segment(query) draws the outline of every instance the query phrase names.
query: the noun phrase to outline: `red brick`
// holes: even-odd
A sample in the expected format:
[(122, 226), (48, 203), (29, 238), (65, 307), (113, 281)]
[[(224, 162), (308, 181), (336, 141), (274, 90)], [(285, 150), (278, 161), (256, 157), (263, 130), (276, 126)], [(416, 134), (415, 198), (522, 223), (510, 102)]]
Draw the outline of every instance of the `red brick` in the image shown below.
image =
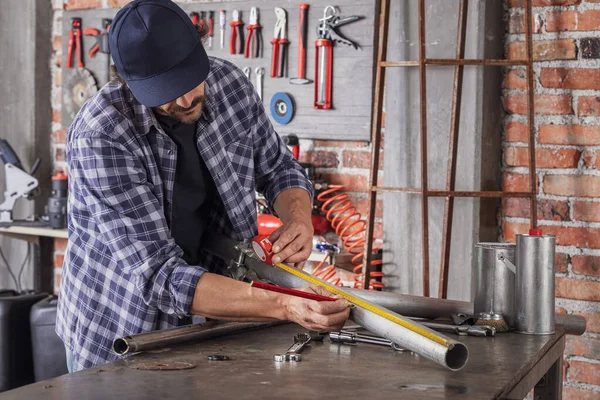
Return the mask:
[(115, 8), (117, 7), (121, 7), (125, 5), (131, 1), (132, 0), (108, 0), (108, 6), (111, 7)]
[(590, 256), (576, 255), (572, 257), (572, 262), (573, 272), (584, 275), (595, 276), (600, 276), (600, 257), (596, 256)]
[(504, 191), (515, 192), (525, 192), (529, 191), (529, 174), (524, 174), (508, 172), (503, 172), (503, 180), (502, 187)]
[(570, 361), (569, 375), (569, 379), (580, 382), (585, 383), (600, 385), (600, 364), (594, 364), (586, 362), (580, 361)]
[(567, 386), (563, 386), (563, 398), (566, 400), (598, 400), (598, 392), (592, 389), (591, 390), (581, 389), (576, 388)]
[(58, 252), (58, 251), (63, 252), (65, 251), (67, 246), (68, 241), (69, 240), (65, 239), (58, 238), (54, 240), (54, 250)]
[[(558, 273), (568, 273), (569, 255), (562, 253), (555, 253), (555, 271)], [(556, 312), (566, 313), (566, 309), (562, 312), (564, 310), (561, 310)]]
[(373, 233), (374, 239), (383, 239), (383, 224), (379, 222), (376, 222), (374, 225), (374, 231)]
[[(547, 220), (566, 221), (570, 220), (569, 215), (569, 207), (568, 202), (564, 201), (548, 200), (539, 200), (537, 203), (537, 218), (541, 220)], [(530, 218), (530, 200), (527, 198), (505, 198), (502, 202), (502, 210), (504, 215), (509, 217)]]
[(565, 348), (565, 355), (574, 356), (578, 356), (596, 359), (600, 359), (600, 339), (587, 337), (575, 336), (567, 336), (567, 344)]
[(552, 194), (562, 196), (591, 197), (600, 197), (600, 177), (588, 175), (546, 175), (544, 178), (544, 192), (547, 194)]
[(98, 8), (102, 7), (102, 0), (66, 0), (64, 7), (65, 10), (88, 9)]
[(314, 146), (317, 147), (345, 148), (351, 148), (370, 147), (368, 142), (358, 141), (348, 141), (326, 140), (314, 140)]
[(529, 224), (521, 223), (504, 222), (502, 226), (503, 233), (505, 241), (514, 243), (516, 240), (516, 234), (524, 234), (528, 233), (530, 227)]
[(527, 143), (529, 136), (528, 125), (520, 122), (511, 122), (506, 125), (505, 132), (505, 140), (509, 142), (518, 142)]
[[(536, 114), (551, 115), (556, 115), (573, 114), (572, 104), (572, 97), (568, 95), (539, 94), (534, 96), (534, 109)], [(527, 94), (515, 94), (510, 95), (504, 96), (504, 106), (507, 112), (513, 114), (527, 114)]]
[(59, 123), (61, 120), (61, 111), (59, 110), (54, 109), (52, 112), (52, 121), (55, 122)]
[(366, 192), (368, 187), (368, 178), (363, 175), (352, 175), (336, 173), (334, 174), (322, 174), (323, 179), (324, 179), (330, 184), (339, 185), (343, 185), (348, 192)]
[[(524, 14), (515, 14), (510, 15), (508, 22), (508, 33), (525, 33)], [(540, 14), (534, 14), (532, 17), (532, 24), (534, 28), (533, 32), (538, 34), (541, 30), (543, 23), (543, 19)]]
[[(356, 198), (352, 200), (356, 209), (356, 211), (365, 217), (368, 215), (368, 198)], [(383, 200), (377, 200), (375, 218), (383, 218)]]
[(579, 201), (574, 203), (574, 218), (577, 220), (591, 222), (600, 222), (600, 202), (587, 202)]
[(596, 116), (596, 117), (600, 116), (600, 96), (580, 96), (578, 99), (577, 115), (582, 116)]
[(53, 50), (58, 52), (62, 50), (62, 36), (54, 36), (53, 39)]
[(600, 145), (600, 126), (586, 125), (561, 125), (545, 124), (540, 126), (538, 138), (539, 143), (544, 144), (578, 145), (585, 146), (591, 146)]
[[(577, 58), (575, 39), (558, 39), (556, 40), (551, 40), (533, 41), (533, 58), (538, 61), (543, 60), (572, 60)], [(507, 58), (513, 60), (524, 60), (527, 56), (525, 48), (525, 42), (513, 42), (508, 45), (508, 49)]]
[(62, 254), (55, 254), (54, 257), (54, 267), (57, 268), (61, 268), (63, 267), (64, 259), (64, 255)]
[(343, 150), (343, 163), (344, 167), (355, 168), (370, 169), (371, 163), (371, 152), (361, 151)]
[[(600, 229), (553, 226), (544, 225), (540, 227), (545, 234), (552, 234), (556, 236), (557, 245), (568, 246), (575, 246), (583, 248), (600, 248)], [(503, 225), (504, 236), (506, 241), (515, 242), (515, 234), (520, 233), (527, 233), (529, 229), (529, 224), (506, 222)], [(578, 280), (578, 282), (587, 282), (583, 281)], [(597, 294), (600, 296), (600, 292)]]
[(546, 12), (546, 30), (549, 32), (564, 31), (592, 31), (597, 30), (600, 26), (600, 10), (589, 10), (581, 12), (574, 11)]
[(60, 162), (66, 161), (65, 152), (66, 151), (62, 148), (57, 148), (55, 154), (55, 161)]
[(596, 161), (596, 152), (591, 150), (585, 150), (583, 153), (582, 157), (585, 169), (586, 168), (593, 168)]
[(61, 129), (52, 133), (52, 137), (55, 143), (62, 144), (64, 144), (66, 141), (66, 135), (67, 133), (65, 129)]
[(586, 332), (591, 333), (600, 333), (600, 312), (595, 312), (597, 313), (575, 313), (578, 315), (583, 316), (586, 320), (587, 324), (586, 328)]
[(556, 296), (561, 298), (590, 301), (600, 301), (600, 281), (593, 281), (558, 277), (556, 279)]
[[(559, 149), (537, 148), (536, 151), (536, 164), (537, 168), (574, 168), (577, 166), (581, 153), (578, 149)], [(509, 147), (505, 149), (504, 156), (504, 161), (507, 166), (528, 166), (529, 156), (529, 148), (525, 147)]]
[(310, 163), (319, 168), (338, 168), (339, 164), (337, 153), (332, 151), (308, 151), (300, 153), (300, 161)]
[[(525, 69), (512, 69), (507, 72), (504, 78), (504, 88), (509, 89), (527, 89), (527, 77)], [(535, 73), (534, 76), (534, 88), (536, 84), (535, 77)]]
[[(580, 0), (532, 0), (532, 7), (557, 6), (564, 6), (578, 4), (582, 1)], [(524, 0), (509, 0), (509, 7), (524, 7)]]
[(541, 72), (540, 79), (541, 84), (545, 87), (567, 89), (600, 90), (600, 69), (592, 69), (555, 68), (543, 68)]

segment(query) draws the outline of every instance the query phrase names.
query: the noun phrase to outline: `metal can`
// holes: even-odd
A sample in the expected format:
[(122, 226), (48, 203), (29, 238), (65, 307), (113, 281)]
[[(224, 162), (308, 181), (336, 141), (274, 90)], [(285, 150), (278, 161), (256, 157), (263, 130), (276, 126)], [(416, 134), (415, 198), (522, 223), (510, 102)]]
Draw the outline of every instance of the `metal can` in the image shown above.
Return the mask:
[(512, 270), (515, 262), (515, 243), (479, 243), (475, 245), (477, 262), (473, 271), (474, 293), (474, 315), (475, 319), (497, 320), (504, 319), (509, 327), (514, 327), (515, 322), (514, 303), (515, 274)]
[(528, 334), (551, 334), (555, 332), (555, 237), (551, 235), (538, 235), (516, 234), (516, 259), (517, 271), (515, 284), (515, 304), (516, 328), (518, 332)]

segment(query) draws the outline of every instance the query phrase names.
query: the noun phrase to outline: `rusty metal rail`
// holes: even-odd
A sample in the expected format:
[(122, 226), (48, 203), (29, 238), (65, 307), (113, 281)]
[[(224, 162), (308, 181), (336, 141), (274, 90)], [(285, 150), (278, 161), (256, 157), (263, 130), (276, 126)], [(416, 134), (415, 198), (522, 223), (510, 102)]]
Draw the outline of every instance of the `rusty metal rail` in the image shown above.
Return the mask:
[[(427, 58), (426, 49), (425, 0), (418, 0), (418, 23), (419, 61), (387, 61), (388, 28), (390, 15), (390, 0), (379, 0), (377, 8), (379, 12), (376, 71), (371, 139), (371, 166), (368, 196), (368, 212), (363, 263), (363, 289), (368, 289), (370, 280), (370, 272), (369, 267), (373, 258), (373, 238), (377, 194), (381, 192), (395, 192), (421, 195), (422, 215), (422, 270), (423, 296), (430, 296), (428, 201), (430, 197), (445, 197), (442, 237), (442, 251), (440, 268), (439, 297), (446, 299), (447, 295), (454, 199), (458, 197), (483, 198), (497, 198), (518, 197), (530, 199), (530, 228), (537, 228), (537, 190), (535, 156), (535, 127), (533, 73), (532, 0), (524, 0), (525, 38), (526, 58), (518, 60), (494, 59), (464, 59), (468, 8), (466, 0), (460, 0), (459, 8), (456, 58), (452, 59)], [(462, 100), (462, 84), (465, 65), (480, 66), (525, 66), (527, 77), (527, 106), (529, 135), (528, 139), (529, 155), (529, 192), (490, 191), (455, 191), (459, 130), (460, 112)], [(382, 113), (386, 71), (388, 67), (419, 67), (420, 101), (421, 188), (389, 187), (377, 186), (381, 140)], [(451, 125), (449, 143), (446, 190), (433, 190), (428, 187), (427, 144), (427, 118), (426, 69), (428, 65), (455, 66), (452, 102)]]

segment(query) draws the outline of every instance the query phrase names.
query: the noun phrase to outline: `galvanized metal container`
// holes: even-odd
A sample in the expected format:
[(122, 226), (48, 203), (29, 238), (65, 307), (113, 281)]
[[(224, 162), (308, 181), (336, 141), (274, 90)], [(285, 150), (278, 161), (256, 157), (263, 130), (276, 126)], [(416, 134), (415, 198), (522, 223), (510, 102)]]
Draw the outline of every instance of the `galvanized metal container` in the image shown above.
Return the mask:
[(516, 259), (517, 271), (515, 285), (515, 311), (517, 332), (531, 334), (551, 334), (555, 332), (555, 237), (551, 235), (543, 235), (537, 236), (522, 234), (516, 234)]
[(503, 318), (510, 328), (515, 326), (514, 301), (515, 274), (511, 269), (515, 262), (515, 243), (477, 243), (475, 247), (477, 264), (473, 271), (474, 293), (474, 316), (478, 319), (490, 319), (494, 320)]

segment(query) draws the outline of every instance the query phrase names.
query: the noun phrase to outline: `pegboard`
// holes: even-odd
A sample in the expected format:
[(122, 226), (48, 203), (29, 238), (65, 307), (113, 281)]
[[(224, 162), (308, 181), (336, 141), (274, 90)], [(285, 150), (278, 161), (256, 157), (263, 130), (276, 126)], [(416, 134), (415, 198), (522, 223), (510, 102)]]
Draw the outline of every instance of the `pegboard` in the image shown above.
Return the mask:
[[(251, 67), (251, 81), (256, 84), (255, 68), (262, 67), (266, 70), (263, 79), (263, 101), (268, 114), (279, 134), (296, 134), (299, 138), (346, 140), (370, 140), (374, 76), (375, 44), (375, 22), (376, 0), (338, 0), (334, 3), (317, 2), (309, 3), (308, 20), (308, 35), (306, 61), (306, 78), (315, 80), (315, 45), (318, 24), (327, 5), (337, 6), (341, 17), (356, 15), (364, 18), (340, 28), (340, 32), (360, 46), (358, 50), (341, 44), (335, 44), (333, 52), (333, 71), (332, 110), (315, 110), (314, 105), (314, 82), (306, 85), (294, 85), (289, 83), (289, 78), (297, 75), (298, 48), (299, 2), (286, 0), (259, 0), (249, 1), (229, 0), (231, 1), (179, 4), (187, 13), (205, 11), (214, 11), (214, 34), (212, 48), (205, 44), (208, 55), (229, 60), (241, 68)], [(262, 58), (255, 59), (229, 53), (229, 42), (231, 31), (229, 24), (234, 9), (239, 10), (244, 26), (244, 33), (247, 38), (246, 26), (249, 22), (250, 9), (254, 6), (259, 8), (259, 23), (262, 27), (263, 43)], [(283, 7), (287, 13), (287, 36), (289, 40), (286, 78), (271, 78), (270, 74), (272, 46), (270, 42), (273, 38), (276, 19), (273, 7)], [(102, 29), (102, 18), (113, 18), (118, 9), (65, 11), (63, 15), (63, 82), (67, 82), (75, 73), (76, 68), (66, 69), (68, 38), (73, 16), (82, 18), (83, 29), (90, 27)], [(88, 52), (97, 41), (89, 36), (83, 36), (84, 67), (89, 70), (100, 87), (107, 82), (107, 54), (97, 53), (95, 58), (88, 58)], [(280, 125), (273, 120), (269, 111), (271, 98), (277, 92), (286, 92), (292, 96), (295, 106), (294, 119), (288, 125)], [(75, 113), (69, 111), (70, 91), (63, 88), (62, 122), (66, 128), (72, 121)], [(226, 10), (227, 20), (224, 49), (220, 49), (219, 10)]]

